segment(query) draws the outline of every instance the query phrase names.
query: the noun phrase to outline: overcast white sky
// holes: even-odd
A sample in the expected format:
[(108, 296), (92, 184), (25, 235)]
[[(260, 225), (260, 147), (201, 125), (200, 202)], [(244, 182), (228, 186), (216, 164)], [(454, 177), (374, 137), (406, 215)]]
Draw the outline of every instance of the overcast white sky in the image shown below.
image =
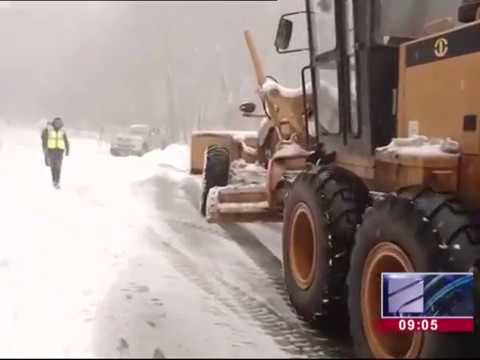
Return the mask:
[[(306, 54), (294, 55), (276, 55), (273, 44), (278, 19), (282, 13), (304, 9), (304, 0), (281, 0), (276, 2), (210, 2), (206, 1), (160, 2), (0, 2), (0, 42), (3, 46), (0, 64), (0, 117), (19, 122), (35, 122), (44, 117), (63, 116), (67, 123), (80, 127), (88, 127), (144, 121), (158, 124), (168, 129), (177, 137), (195, 127), (256, 127), (255, 123), (240, 117), (237, 110), (239, 102), (254, 95), (255, 83), (242, 32), (248, 28), (254, 32), (259, 50), (264, 57), (267, 71), (290, 86), (300, 86), (300, 68), (307, 63)], [(302, 21), (294, 30), (297, 34), (306, 34)]]

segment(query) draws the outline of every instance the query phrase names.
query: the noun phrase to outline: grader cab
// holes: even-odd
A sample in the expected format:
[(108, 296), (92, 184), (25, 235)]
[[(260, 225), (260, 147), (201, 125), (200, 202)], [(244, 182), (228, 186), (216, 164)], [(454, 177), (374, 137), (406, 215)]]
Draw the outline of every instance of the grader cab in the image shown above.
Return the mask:
[[(480, 319), (479, 273), (480, 267), (480, 140), (480, 104), (478, 97), (480, 86), (480, 1), (440, 0), (306, 0), (306, 11), (287, 14), (280, 19), (275, 45), (279, 54), (308, 50), (311, 63), (302, 70), (302, 80), (310, 73), (311, 88), (302, 81), (304, 106), (296, 111), (296, 117), (303, 121), (303, 135), (280, 140), (267, 164), (264, 184), (228, 186), (230, 166), (226, 161), (229, 152), (220, 146), (210, 146), (205, 159), (205, 185), (210, 192), (207, 209), (210, 221), (233, 221), (274, 220), (283, 221), (282, 245), (285, 283), (293, 307), (305, 320), (322, 328), (349, 327), (356, 355), (363, 357), (480, 357), (478, 319), (473, 333), (455, 335), (433, 332), (384, 333), (379, 329), (381, 274), (385, 272), (474, 272), (476, 281), (475, 314)], [(307, 48), (289, 49), (294, 23), (288, 17), (306, 15), (308, 30)], [(270, 103), (271, 97), (266, 101), (267, 114), (287, 112)], [(265, 86), (264, 78), (256, 65), (260, 89)], [(281, 129), (284, 117), (280, 116), (275, 128)]]

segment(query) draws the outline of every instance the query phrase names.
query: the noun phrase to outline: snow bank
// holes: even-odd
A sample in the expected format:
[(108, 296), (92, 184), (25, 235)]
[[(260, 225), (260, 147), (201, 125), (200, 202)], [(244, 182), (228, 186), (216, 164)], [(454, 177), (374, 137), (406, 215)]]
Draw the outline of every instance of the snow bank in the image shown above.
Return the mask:
[[(5, 147), (0, 153), (0, 193), (2, 214), (8, 214), (8, 220), (2, 224), (3, 240), (0, 245), (0, 284), (4, 290), (0, 304), (0, 315), (4, 323), (0, 330), (2, 341), (0, 350), (6, 357), (31, 356), (49, 357), (92, 356), (93, 330), (93, 322), (84, 322), (84, 318), (95, 318), (95, 308), (106, 295), (117, 276), (118, 268), (124, 266), (142, 238), (144, 228), (148, 227), (151, 216), (150, 209), (132, 190), (131, 181), (138, 164), (117, 161), (107, 151), (99, 150), (94, 142), (88, 139), (72, 138), (72, 155), (65, 159), (62, 180), (63, 189), (59, 191), (53, 189), (48, 168), (43, 165), (39, 132), (10, 129), (5, 135)], [(152, 174), (157, 170), (144, 168), (144, 175)]]
[(154, 150), (144, 155), (143, 159), (145, 163), (147, 163), (162, 166), (169, 166), (181, 171), (189, 171), (190, 167), (190, 149), (188, 145), (184, 144), (170, 144), (165, 149), (161, 150), (160, 149)]

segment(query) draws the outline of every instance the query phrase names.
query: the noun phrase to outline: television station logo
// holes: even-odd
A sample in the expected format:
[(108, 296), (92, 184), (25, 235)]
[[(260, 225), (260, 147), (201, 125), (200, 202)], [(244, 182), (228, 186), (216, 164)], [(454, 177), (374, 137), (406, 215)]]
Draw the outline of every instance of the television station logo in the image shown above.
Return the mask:
[(474, 280), (473, 273), (382, 273), (382, 305), (381, 318), (410, 318), (414, 317), (427, 318), (473, 318), (474, 310)]

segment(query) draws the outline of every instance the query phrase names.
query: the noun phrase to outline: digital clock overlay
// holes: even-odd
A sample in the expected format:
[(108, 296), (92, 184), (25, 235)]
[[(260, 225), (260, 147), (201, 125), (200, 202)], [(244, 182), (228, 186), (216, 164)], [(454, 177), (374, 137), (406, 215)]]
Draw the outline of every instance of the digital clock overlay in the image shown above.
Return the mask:
[(474, 278), (473, 273), (382, 273), (381, 286), (381, 319), (380, 324), (384, 330), (393, 331), (429, 331), (452, 332), (472, 332), (474, 327)]

